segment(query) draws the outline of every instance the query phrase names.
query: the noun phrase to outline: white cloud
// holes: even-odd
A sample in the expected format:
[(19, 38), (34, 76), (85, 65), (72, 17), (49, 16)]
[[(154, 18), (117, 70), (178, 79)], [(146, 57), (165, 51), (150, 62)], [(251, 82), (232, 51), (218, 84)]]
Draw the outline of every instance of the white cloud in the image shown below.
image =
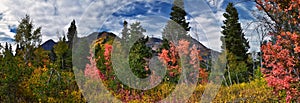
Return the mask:
[[(185, 6), (185, 7), (189, 7), (185, 10), (191, 15), (191, 19), (187, 21), (189, 21), (192, 28), (190, 32), (191, 35), (195, 38), (199, 40), (202, 44), (211, 49), (219, 51), (221, 50), (221, 45), (220, 36), (222, 35), (220, 31), (221, 31), (221, 21), (225, 18), (222, 16), (223, 12), (224, 11), (217, 11), (217, 9), (215, 9), (219, 7), (210, 7), (214, 5), (209, 5), (210, 3), (214, 4), (214, 2), (196, 1), (192, 1), (194, 2), (187, 2)], [(198, 37), (196, 36), (197, 34), (198, 36)], [(197, 5), (199, 6), (194, 6)]]
[[(10, 12), (5, 14), (5, 16), (10, 16), (15, 18), (15, 21), (18, 21), (26, 15), (24, 14), (29, 14), (33, 20), (36, 27), (42, 26), (42, 31), (43, 37), (48, 37), (42, 41), (44, 41), (50, 38), (56, 39), (57, 31), (61, 32), (63, 29), (66, 33), (66, 27), (68, 27), (73, 18), (78, 22), (81, 23), (83, 28), (78, 27), (80, 32), (86, 32), (91, 30), (89, 29), (93, 29), (92, 25), (96, 23), (97, 19), (101, 24), (101, 20), (105, 19), (104, 15), (108, 14), (117, 8), (118, 4), (125, 3), (126, 1), (108, 0), (94, 1), (96, 0), (29, 0), (25, 1), (21, 0), (2, 0), (0, 3), (6, 5)], [(84, 17), (85, 14), (91, 21), (80, 22), (80, 18)], [(93, 7), (89, 7), (91, 3), (93, 3)]]
[[(200, 36), (198, 36), (199, 38), (201, 43), (203, 42), (207, 42), (207, 44), (203, 44), (206, 46), (212, 49), (219, 51), (221, 50), (220, 45), (221, 47), (220, 35), (221, 37), (221, 27), (218, 23), (219, 20), (214, 18), (210, 16), (204, 15), (200, 15), (197, 17), (193, 18), (193, 20), (191, 22), (192, 26), (194, 24), (196, 24), (198, 30), (196, 31), (192, 30), (192, 33), (195, 32)], [(193, 33), (192, 35), (194, 35)]]
[[(82, 32), (83, 35), (86, 35), (91, 33), (92, 32), (96, 31), (100, 28), (104, 26), (106, 27), (104, 28), (108, 28), (113, 32), (118, 35), (120, 35), (119, 33), (121, 32), (122, 26), (123, 21), (125, 20), (130, 23), (139, 22), (141, 22), (141, 25), (148, 31), (144, 34), (149, 35), (153, 35), (157, 37), (160, 37), (162, 30), (168, 18), (166, 18), (162, 16), (158, 13), (159, 14), (153, 14), (153, 12), (149, 11), (152, 9), (151, 8), (145, 12), (153, 15), (138, 15), (130, 17), (125, 17), (115, 16), (111, 15), (111, 14), (120, 10), (124, 12), (129, 12), (133, 9), (136, 9), (132, 7), (130, 8), (125, 8), (124, 9), (125, 5), (121, 6), (119, 6), (116, 8), (111, 12), (102, 12), (98, 14), (96, 13), (90, 12), (86, 12), (81, 18), (81, 22), (80, 24), (86, 23), (90, 25), (84, 25), (82, 26), (86, 26), (93, 31), (86, 32)], [(101, 9), (97, 8), (100, 6), (95, 6), (99, 4), (98, 3), (94, 3), (96, 4), (92, 4), (89, 8), (88, 11), (101, 11)], [(90, 18), (94, 16), (98, 16), (98, 18), (94, 19), (92, 19)], [(149, 4), (146, 4), (146, 6), (149, 6)]]
[[(115, 17), (111, 14), (119, 10), (128, 11), (132, 10), (129, 8), (124, 8), (124, 5), (129, 4), (133, 2), (132, 0), (26, 0), (28, 1), (20, 0), (1, 0), (0, 3), (1, 8), (0, 11), (8, 10), (10, 11), (5, 12), (5, 18), (15, 24), (17, 24), (19, 20), (25, 16), (25, 14), (29, 14), (33, 20), (36, 27), (42, 26), (43, 42), (51, 38), (52, 39), (57, 40), (57, 32), (63, 33), (62, 32), (66, 33), (71, 21), (75, 18), (78, 29), (79, 36), (85, 36), (93, 32), (97, 31), (104, 25), (111, 30), (111, 32), (118, 34), (121, 31), (122, 27), (121, 23), (126, 20), (130, 23), (137, 21), (141, 21), (141, 25), (147, 30), (147, 35), (154, 35), (159, 37), (163, 28), (165, 25), (168, 18), (162, 16), (160, 10), (158, 14), (150, 15), (141, 15), (133, 17)], [(198, 27), (193, 31), (192, 29), (191, 35), (194, 32), (201, 32), (201, 37), (199, 40), (206, 46), (215, 50), (220, 50), (221, 43), (219, 39), (221, 35), (220, 31), (221, 31), (222, 20), (224, 20), (223, 14), (224, 12), (223, 3), (227, 0), (217, 0), (220, 2), (215, 2), (207, 0), (209, 2), (198, 0), (185, 0), (185, 8), (188, 13), (192, 16), (192, 19), (190, 20), (192, 28)], [(173, 0), (164, 0), (160, 2), (164, 2), (172, 4)], [(151, 9), (155, 8), (150, 5), (145, 5)], [(153, 2), (156, 0), (145, 0), (148, 2)], [(147, 13), (152, 14), (152, 11), (148, 10)], [(137, 1), (146, 1), (144, 0), (134, 0)], [(236, 5), (239, 6), (246, 6), (244, 5)]]

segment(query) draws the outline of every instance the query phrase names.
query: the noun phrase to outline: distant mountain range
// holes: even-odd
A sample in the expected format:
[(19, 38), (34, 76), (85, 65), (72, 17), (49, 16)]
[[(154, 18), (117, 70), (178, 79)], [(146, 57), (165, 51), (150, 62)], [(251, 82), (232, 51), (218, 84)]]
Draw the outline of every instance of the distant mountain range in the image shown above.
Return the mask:
[[(103, 38), (104, 40), (104, 42), (107, 37), (113, 37), (116, 39), (121, 39), (113, 33), (103, 31), (105, 32), (95, 32), (85, 37), (81, 38), (78, 38), (74, 43), (76, 44), (73, 44), (75, 48), (73, 48), (73, 52), (76, 58), (76, 51), (77, 52), (82, 54), (78, 55), (77, 56), (83, 57), (87, 57), (89, 52), (90, 46), (96, 39)], [(195, 39), (191, 38), (189, 41), (192, 43), (190, 44), (195, 44), (200, 51), (200, 55), (202, 56), (204, 60), (210, 60), (212, 55), (219, 54), (220, 54), (219, 52), (212, 50), (208, 48), (201, 43)], [(149, 47), (152, 48), (153, 51), (157, 51), (160, 47), (162, 44), (162, 40), (158, 38), (151, 38), (151, 37), (147, 40), (149, 41), (145, 44)], [(51, 39), (41, 45), (42, 48), (46, 50), (51, 51), (53, 48), (53, 46), (58, 44)], [(84, 52), (79, 52), (82, 51)], [(86, 58), (81, 58), (84, 59)]]

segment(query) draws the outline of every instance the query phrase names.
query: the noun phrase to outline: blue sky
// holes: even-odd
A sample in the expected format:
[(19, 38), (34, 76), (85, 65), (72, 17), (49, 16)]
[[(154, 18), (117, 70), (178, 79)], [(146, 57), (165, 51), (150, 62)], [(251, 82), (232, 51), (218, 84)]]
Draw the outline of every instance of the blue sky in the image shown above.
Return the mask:
[[(41, 25), (42, 29), (42, 35), (43, 42), (49, 39), (57, 40), (58, 36), (57, 31), (60, 34), (66, 33), (71, 21), (75, 19), (77, 23), (79, 36), (85, 36), (93, 32), (103, 30), (112, 32), (118, 35), (122, 28), (122, 24), (124, 20), (128, 21), (129, 23), (133, 23), (137, 21), (141, 22), (141, 25), (148, 31), (144, 34), (161, 38), (161, 32), (169, 18), (169, 12), (170, 14), (173, 0), (95, 0), (26, 0), (28, 1), (20, 0), (0, 0), (0, 10), (4, 15), (2, 20), (0, 20), (0, 24), (13, 25), (13, 24), (17, 25), (19, 20), (24, 17), (25, 14), (29, 14), (33, 20), (36, 27)], [(190, 34), (206, 46), (215, 50), (220, 50), (221, 41), (219, 41), (222, 22), (224, 19), (222, 15), (224, 12), (228, 2), (239, 2), (239, 0), (185, 0), (185, 9), (189, 15), (187, 18), (192, 28)], [(243, 2), (235, 5), (240, 13), (240, 21), (243, 21), (242, 26), (246, 26), (250, 22), (254, 20), (252, 12), (256, 10), (254, 3), (248, 2)], [(8, 35), (0, 40), (0, 42), (4, 41), (13, 35), (0, 26), (0, 32), (2, 31)], [(244, 30), (247, 35), (248, 31), (251, 31), (251, 27)], [(251, 44), (253, 48), (256, 44)], [(250, 38), (253, 36), (248, 36)]]

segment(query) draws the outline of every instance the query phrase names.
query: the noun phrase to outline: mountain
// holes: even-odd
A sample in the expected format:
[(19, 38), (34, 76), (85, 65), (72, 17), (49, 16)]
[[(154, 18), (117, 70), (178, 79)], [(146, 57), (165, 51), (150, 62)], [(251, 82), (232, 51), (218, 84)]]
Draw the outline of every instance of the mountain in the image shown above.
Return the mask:
[(220, 53), (220, 52), (213, 50), (207, 47), (197, 40), (193, 38), (190, 38), (189, 40), (191, 45), (192, 44), (196, 45), (196, 46), (199, 51), (200, 49), (200, 54), (204, 60), (208, 60), (211, 59), (212, 54), (213, 55), (219, 55)]
[[(95, 32), (86, 37), (80, 38), (79, 40), (79, 43), (76, 43), (80, 45), (81, 44), (80, 42), (84, 42), (83, 41), (88, 44), (91, 45), (91, 43), (95, 40), (100, 38), (104, 38), (104, 43), (108, 37), (112, 37), (120, 40), (120, 38), (113, 33), (104, 31), (105, 32)], [(216, 55), (220, 54), (220, 53), (214, 50), (210, 49), (195, 39), (194, 38), (190, 38), (190, 40), (191, 44), (195, 44), (196, 45), (198, 50), (200, 50), (200, 54), (203, 58), (207, 60), (210, 59), (212, 54)], [(146, 44), (148, 47), (152, 48), (153, 51), (158, 51), (158, 50), (161, 46), (163, 41), (159, 38), (151, 37), (150, 36)], [(87, 46), (85, 45), (85, 47), (89, 47)]]
[(53, 50), (54, 45), (58, 44), (51, 39), (47, 41), (42, 44), (41, 47), (45, 50), (49, 51)]
[(150, 47), (153, 51), (157, 51), (160, 47), (161, 45), (162, 47), (162, 40), (158, 38), (152, 37), (150, 37), (146, 44), (146, 46)]
[[(96, 31), (97, 37), (97, 39), (102, 38), (106, 38), (104, 41), (104, 42), (107, 41), (108, 38), (106, 37), (116, 38), (117, 37), (114, 33), (103, 31), (104, 32), (99, 32), (97, 33)], [(119, 37), (118, 39), (120, 39)]]

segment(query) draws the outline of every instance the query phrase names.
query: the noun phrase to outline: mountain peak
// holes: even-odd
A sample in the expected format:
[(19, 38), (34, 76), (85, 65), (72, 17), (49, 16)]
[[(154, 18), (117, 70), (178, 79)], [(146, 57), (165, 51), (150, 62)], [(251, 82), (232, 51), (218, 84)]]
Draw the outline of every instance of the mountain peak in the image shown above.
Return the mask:
[(55, 40), (50, 39), (46, 41), (46, 42), (41, 45), (41, 46), (44, 50), (48, 50), (48, 51), (52, 50), (54, 46), (54, 45), (57, 43), (53, 41)]

